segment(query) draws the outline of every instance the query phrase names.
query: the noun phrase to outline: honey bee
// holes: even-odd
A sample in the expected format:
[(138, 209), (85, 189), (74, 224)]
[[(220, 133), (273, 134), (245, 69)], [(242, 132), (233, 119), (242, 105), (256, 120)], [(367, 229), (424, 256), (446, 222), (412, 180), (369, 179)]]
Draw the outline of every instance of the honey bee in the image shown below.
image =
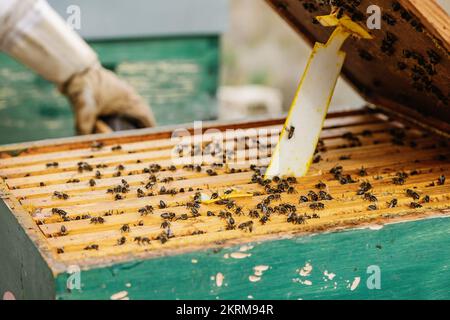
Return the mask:
[(295, 131), (295, 127), (294, 126), (290, 126), (287, 130), (288, 130), (288, 140), (292, 139), (294, 135)]

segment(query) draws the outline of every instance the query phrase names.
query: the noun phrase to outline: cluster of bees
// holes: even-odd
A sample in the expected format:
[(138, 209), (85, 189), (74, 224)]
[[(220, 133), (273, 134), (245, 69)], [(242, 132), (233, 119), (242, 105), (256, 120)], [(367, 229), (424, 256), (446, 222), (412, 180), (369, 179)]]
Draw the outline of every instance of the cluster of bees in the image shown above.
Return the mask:
[[(218, 217), (224, 224), (223, 230), (241, 230), (247, 232), (253, 232), (257, 224), (264, 225), (270, 221), (273, 215), (284, 216), (286, 222), (297, 225), (304, 224), (311, 219), (320, 219), (319, 211), (324, 210), (327, 202), (335, 199), (328, 191), (327, 184), (320, 180), (314, 187), (318, 190), (311, 190), (302, 195), (298, 195), (298, 203), (305, 212), (300, 213), (296, 204), (283, 202), (283, 194), (291, 197), (297, 193), (296, 185), (298, 180), (293, 177), (282, 178), (277, 176), (270, 179), (264, 179), (265, 167), (252, 165), (244, 169), (223, 170), (225, 164), (219, 163), (212, 163), (208, 169), (200, 165), (184, 165), (182, 169), (199, 173), (204, 172), (210, 176), (218, 175), (217, 169), (221, 169), (224, 173), (253, 172), (249, 184), (257, 184), (262, 188), (261, 192), (254, 192), (253, 196), (264, 196), (264, 198), (252, 208), (245, 208), (231, 197), (222, 197), (233, 193), (233, 189), (214, 192), (209, 196), (214, 203), (222, 208), (215, 211), (206, 211), (206, 217)], [(150, 245), (152, 241), (157, 241), (163, 244), (175, 237), (172, 227), (173, 221), (185, 221), (199, 217), (203, 205), (201, 189), (187, 188), (169, 188), (163, 185), (158, 190), (154, 190), (158, 184), (168, 184), (176, 180), (172, 177), (157, 178), (159, 173), (165, 171), (173, 172), (177, 170), (176, 166), (163, 167), (157, 164), (152, 164), (141, 171), (149, 175), (148, 180), (142, 183), (143, 187), (137, 189), (137, 198), (149, 197), (159, 195), (170, 195), (174, 196), (179, 193), (196, 191), (192, 199), (185, 204), (187, 212), (178, 215), (170, 211), (170, 205), (161, 199), (157, 206), (147, 205), (137, 210), (142, 217), (155, 214), (157, 208), (161, 219), (161, 231), (157, 236), (151, 237), (138, 236), (133, 238), (133, 242), (139, 245)], [(371, 203), (366, 209), (370, 211), (378, 210), (379, 201), (370, 182), (360, 180), (369, 175), (366, 168), (362, 167), (356, 172), (357, 178), (345, 172), (343, 165), (335, 165), (329, 172), (336, 181), (343, 185), (360, 183), (355, 195)], [(91, 217), (87, 214), (71, 218), (66, 211), (53, 207), (52, 214), (60, 216), (62, 221), (66, 221), (86, 219), (93, 225), (104, 224), (110, 215), (124, 213), (108, 211), (104, 216)], [(411, 198), (410, 208), (417, 209), (431, 201), (429, 195), (422, 195), (414, 188), (405, 190), (405, 196)], [(110, 188), (106, 192), (113, 195), (115, 200), (122, 200), (131, 190), (130, 186), (126, 179), (122, 179), (120, 184)], [(410, 176), (421, 174), (416, 169), (408, 173), (404, 172), (397, 172), (392, 179), (392, 185), (404, 185)], [(347, 132), (341, 137), (349, 142), (337, 148), (357, 147), (363, 144), (357, 135)], [(397, 128), (390, 130), (393, 144), (405, 145), (405, 129)], [(125, 224), (120, 227), (120, 232), (124, 234), (118, 239), (116, 245), (122, 246), (129, 240), (126, 234), (130, 233), (132, 226)], [(78, 165), (78, 172), (93, 171), (94, 167), (81, 161)], [(442, 174), (436, 181), (431, 182), (429, 186), (444, 185), (447, 178)], [(386, 203), (386, 208), (396, 208), (399, 203), (398, 199), (394, 198)], [(70, 197), (64, 192), (55, 191), (53, 197), (65, 200)], [(316, 154), (327, 150), (323, 141), (319, 141)], [(83, 249), (87, 250), (99, 250), (99, 244), (90, 244)], [(67, 228), (62, 226), (57, 236), (64, 236), (68, 234)], [(190, 235), (197, 235), (207, 233), (202, 230), (194, 230)], [(238, 223), (236, 217), (248, 216), (248, 220)], [(366, 130), (360, 135), (368, 137), (372, 136), (372, 132)], [(288, 138), (294, 135), (295, 129), (291, 127), (288, 131)], [(140, 220), (134, 226), (144, 226), (144, 221)], [(102, 175), (98, 169), (95, 175), (98, 180)], [(118, 171), (122, 171), (126, 168), (119, 164)], [(63, 253), (63, 248), (59, 248), (56, 252)], [(107, 167), (98, 164), (97, 169)], [(383, 179), (378, 175), (375, 180)], [(96, 185), (90, 180), (90, 186)], [(69, 184), (77, 181), (68, 181)]]

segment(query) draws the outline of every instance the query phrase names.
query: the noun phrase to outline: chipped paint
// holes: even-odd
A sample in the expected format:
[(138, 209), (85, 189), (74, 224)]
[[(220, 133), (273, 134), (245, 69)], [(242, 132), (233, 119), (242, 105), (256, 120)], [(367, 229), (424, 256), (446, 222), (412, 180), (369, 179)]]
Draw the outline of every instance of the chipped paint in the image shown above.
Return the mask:
[(116, 293), (112, 295), (111, 295), (110, 299), (113, 300), (124, 300), (126, 297), (127, 299), (128, 291), (121, 291)]
[(304, 267), (302, 267), (299, 271), (297, 268), (296, 272), (298, 272), (300, 276), (305, 277), (309, 276), (311, 273), (313, 269), (313, 266), (308, 262), (307, 262)]
[(326, 270), (325, 269), (324, 276), (328, 278), (328, 280), (333, 280), (335, 278), (336, 274), (332, 273), (330, 273)]
[(269, 266), (263, 265), (258, 265), (260, 266), (256, 266), (252, 269), (254, 270), (254, 274), (257, 276), (262, 276), (263, 272), (268, 270), (269, 268)]
[(250, 275), (249, 277), (249, 281), (252, 282), (257, 282), (261, 280), (261, 277), (253, 275)]
[(221, 287), (223, 284), (224, 278), (225, 278), (223, 274), (219, 272), (220, 273), (217, 273), (215, 278), (216, 284), (217, 287)]
[(230, 254), (230, 257), (236, 259), (243, 259), (251, 256), (252, 255), (248, 253), (238, 252), (234, 252)]
[(361, 279), (360, 277), (355, 277), (355, 278), (351, 285), (350, 290), (352, 291), (357, 290), (355, 289), (359, 286)]
[(308, 280), (303, 280), (299, 278), (295, 278), (294, 280), (293, 278), (293, 282), (303, 284), (301, 285), (312, 286), (313, 282), (312, 284), (312, 281)]
[(239, 251), (241, 252), (245, 252), (250, 250), (254, 248), (254, 246), (250, 245), (244, 245), (240, 247)]

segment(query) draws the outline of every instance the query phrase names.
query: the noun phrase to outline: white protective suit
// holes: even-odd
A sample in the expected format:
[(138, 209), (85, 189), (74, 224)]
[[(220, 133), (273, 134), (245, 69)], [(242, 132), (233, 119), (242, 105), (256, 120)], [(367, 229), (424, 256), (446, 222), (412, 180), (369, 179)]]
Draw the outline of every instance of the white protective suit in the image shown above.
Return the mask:
[(74, 107), (77, 131), (81, 134), (88, 134), (93, 132), (97, 118), (101, 116), (121, 115), (134, 119), (143, 127), (149, 127), (155, 124), (154, 118), (151, 110), (133, 88), (121, 80), (113, 73), (101, 67), (96, 54), (74, 31), (69, 28), (63, 20), (48, 4), (45, 0), (0, 0), (0, 50), (5, 52), (46, 79), (54, 83), (59, 89), (67, 97)]

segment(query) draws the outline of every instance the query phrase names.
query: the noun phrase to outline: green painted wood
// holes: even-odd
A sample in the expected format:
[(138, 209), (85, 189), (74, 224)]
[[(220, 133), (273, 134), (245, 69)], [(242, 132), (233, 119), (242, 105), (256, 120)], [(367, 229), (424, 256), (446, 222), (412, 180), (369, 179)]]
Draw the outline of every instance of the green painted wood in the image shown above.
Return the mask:
[[(256, 299), (450, 299), (450, 218), (439, 218), (420, 221), (389, 225), (377, 231), (368, 229), (341, 232), (304, 237), (256, 243), (252, 249), (247, 251), (251, 256), (241, 259), (225, 258), (225, 255), (239, 251), (240, 247), (236, 247), (219, 251), (212, 250), (141, 261), (81, 272), (82, 290), (69, 293), (65, 290), (67, 275), (60, 275), (56, 281), (57, 299), (108, 299), (114, 294), (125, 291), (124, 295), (131, 299), (248, 299), (252, 297)], [(366, 284), (370, 276), (367, 272), (368, 266), (379, 266), (381, 273), (381, 290), (370, 290)], [(270, 266), (258, 282), (250, 282), (248, 277), (254, 273), (253, 267), (262, 265)], [(308, 263), (313, 267), (309, 276), (303, 277), (297, 271)], [(224, 277), (222, 286), (218, 287), (214, 278), (218, 273), (222, 273)], [(359, 285), (351, 288), (357, 278), (361, 279)], [(332, 280), (324, 272), (336, 274)]]
[(4, 202), (0, 200), (0, 299), (6, 291), (12, 292), (17, 299), (54, 299), (55, 293), (55, 288), (54, 279), (51, 271), (35, 246), (18, 222), (16, 218), (10, 211)]
[[(98, 53), (101, 61), (104, 66), (117, 72), (122, 78), (131, 83), (150, 104), (160, 125), (183, 123), (199, 120), (208, 120), (216, 118), (217, 110), (215, 96), (218, 83), (219, 61), (219, 36), (199, 36), (191, 37), (123, 40), (96, 42), (90, 43)], [(75, 134), (73, 124), (73, 117), (70, 105), (51, 83), (44, 80), (4, 54), (0, 54), (0, 144), (71, 136)]]

